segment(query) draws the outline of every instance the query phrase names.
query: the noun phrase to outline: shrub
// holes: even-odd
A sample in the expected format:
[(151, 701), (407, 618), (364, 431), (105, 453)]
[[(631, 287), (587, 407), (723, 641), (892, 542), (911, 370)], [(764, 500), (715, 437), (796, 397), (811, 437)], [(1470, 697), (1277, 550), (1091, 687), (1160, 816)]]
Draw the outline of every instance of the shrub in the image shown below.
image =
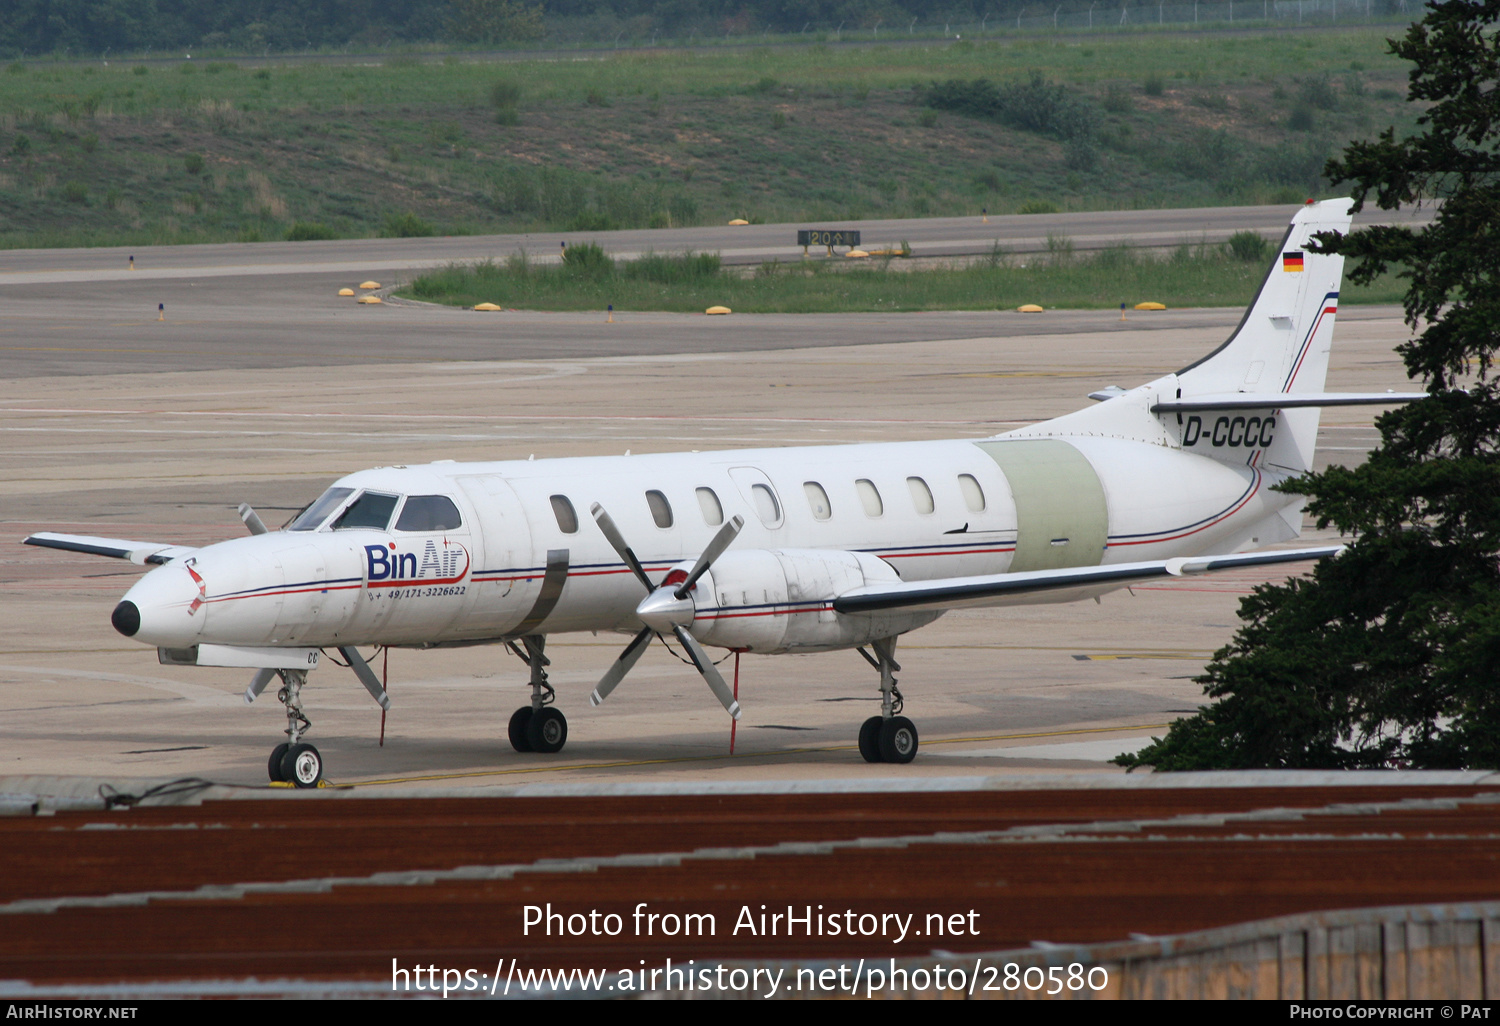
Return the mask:
[(593, 106), (604, 107), (610, 106), (610, 102), (602, 91), (596, 88), (588, 89), (585, 97), (586, 103)]
[(772, 92), (779, 84), (777, 79), (769, 76), (762, 76), (754, 85), (750, 87), (750, 91), (754, 93), (765, 94)]
[(435, 227), (409, 211), (401, 215), (387, 215), (382, 232), (383, 237), (397, 238), (416, 237), (429, 237), (437, 234)]
[(252, 77), (258, 80), (266, 81), (271, 78), (271, 71), (267, 68), (262, 68), (255, 71)]
[(513, 108), (517, 106), (522, 92), (521, 86), (514, 81), (502, 79), (495, 82), (491, 85), (489, 94), (491, 104), (497, 108)]
[(1146, 77), (1143, 84), (1143, 91), (1146, 95), (1153, 96), (1161, 96), (1164, 91), (1164, 84), (1163, 80), (1159, 74), (1153, 72)]
[(931, 128), (936, 125), (938, 119), (936, 113), (932, 111), (923, 111), (918, 118), (919, 124), (923, 127)]
[(308, 241), (331, 240), (337, 237), (333, 230), (319, 222), (304, 222), (296, 221), (288, 228), (284, 236), (287, 241)]
[(594, 210), (583, 210), (575, 214), (564, 226), (564, 230), (571, 231), (609, 231), (618, 230), (620, 226), (618, 222), (604, 213)]
[(1021, 214), (1051, 214), (1059, 212), (1059, 208), (1051, 202), (1043, 200), (1030, 200), (1023, 203), (1017, 208), (1016, 213)]
[(1232, 234), (1225, 243), (1225, 253), (1235, 259), (1247, 262), (1259, 262), (1265, 260), (1271, 249), (1271, 243), (1254, 231), (1244, 230)]
[(143, 65), (136, 65), (132, 70), (132, 74), (139, 76), (149, 75), (150, 69)]
[(1288, 128), (1294, 131), (1312, 131), (1315, 124), (1315, 119), (1312, 111), (1308, 106), (1298, 105), (1292, 112), (1287, 121)]
[(787, 120), (786, 115), (780, 111), (773, 112), (771, 123), (773, 130), (779, 130), (785, 127)]
[(1063, 85), (1051, 82), (1038, 72), (1033, 72), (1025, 82), (995, 85), (986, 79), (967, 81), (954, 79), (944, 83), (933, 83), (926, 91), (924, 99), (927, 106), (1002, 122), (1016, 128), (1048, 134), (1064, 140), (1092, 137), (1099, 121), (1098, 110), (1091, 102), (1076, 96)]
[(17, 156), (23, 156), (28, 153), (31, 147), (31, 140), (24, 134), (18, 134), (13, 141), (12, 150)]
[(1104, 109), (1112, 113), (1129, 113), (1133, 108), (1133, 103), (1129, 94), (1124, 88), (1118, 85), (1110, 85), (1107, 90), (1102, 102)]
[(183, 160), (184, 167), (188, 174), (193, 175), (198, 175), (202, 173), (205, 166), (205, 162), (203, 156), (197, 153), (189, 153), (184, 155)]
[(1329, 75), (1325, 73), (1309, 77), (1302, 81), (1299, 91), (1299, 99), (1303, 104), (1318, 109), (1328, 111), (1336, 110), (1339, 105), (1338, 93)]
[(513, 126), (519, 124), (519, 114), (515, 107), (504, 107), (497, 110), (495, 116), (496, 123), (503, 126)]
[(62, 188), (61, 193), (63, 198), (69, 202), (82, 204), (87, 202), (88, 194), (88, 187), (83, 183), (76, 180), (69, 180)]
[(112, 187), (107, 190), (104, 201), (105, 206), (109, 209), (113, 210), (118, 208), (123, 199), (123, 195), (122, 190), (117, 187)]
[(595, 243), (584, 243), (566, 247), (562, 252), (563, 267), (574, 276), (594, 279), (608, 277), (614, 273), (614, 261)]
[(81, 139), (81, 145), (85, 152), (92, 153), (96, 151), (99, 143), (99, 139), (97, 134), (90, 133)]

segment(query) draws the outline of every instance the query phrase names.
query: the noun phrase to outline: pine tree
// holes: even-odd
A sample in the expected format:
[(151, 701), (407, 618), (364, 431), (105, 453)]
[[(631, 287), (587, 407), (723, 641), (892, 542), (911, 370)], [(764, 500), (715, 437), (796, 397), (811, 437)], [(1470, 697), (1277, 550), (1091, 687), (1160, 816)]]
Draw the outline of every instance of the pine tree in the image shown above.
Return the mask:
[(1165, 738), (1119, 764), (1169, 770), (1265, 767), (1500, 767), (1500, 392), (1494, 377), (1500, 322), (1500, 0), (1440, 0), (1400, 39), (1391, 41), (1391, 52), (1411, 62), (1409, 100), (1431, 103), (1412, 137), (1397, 140), (1390, 128), (1373, 141), (1352, 143), (1324, 169), (1329, 181), (1353, 183), (1357, 210), (1371, 198), (1380, 209), (1433, 203), (1437, 218), (1423, 229), (1382, 225), (1320, 240), (1322, 250), (1352, 258), (1351, 280), (1363, 284), (1384, 273), (1396, 273), (1409, 282), (1403, 308), (1415, 336), (1398, 348), (1412, 377), (1424, 381), (1429, 397), (1378, 418), (1381, 443), (1363, 466), (1307, 474), (1281, 487), (1306, 496), (1320, 529), (1330, 525), (1355, 538), (1343, 555), (1319, 563), (1310, 577), (1258, 588), (1240, 607), (1244, 625), (1198, 679), (1214, 703), (1175, 723)]

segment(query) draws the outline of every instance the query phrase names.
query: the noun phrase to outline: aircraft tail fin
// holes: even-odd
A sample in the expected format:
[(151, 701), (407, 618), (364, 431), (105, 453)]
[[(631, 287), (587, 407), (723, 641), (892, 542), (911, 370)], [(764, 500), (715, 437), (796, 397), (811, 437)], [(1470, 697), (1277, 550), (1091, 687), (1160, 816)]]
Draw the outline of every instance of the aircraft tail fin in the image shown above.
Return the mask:
[[(1309, 252), (1312, 235), (1326, 231), (1348, 232), (1352, 218), (1349, 197), (1306, 204), (1293, 218), (1256, 295), (1230, 338), (1220, 347), (1176, 374), (1180, 400), (1230, 393), (1284, 394), (1321, 393), (1325, 384), (1343, 269), (1343, 257)], [(1264, 431), (1269, 443), (1258, 455), (1211, 446), (1205, 453), (1240, 463), (1249, 458), (1294, 473), (1311, 468), (1320, 414), (1319, 407), (1285, 408), (1277, 416), (1282, 422), (1275, 431)]]

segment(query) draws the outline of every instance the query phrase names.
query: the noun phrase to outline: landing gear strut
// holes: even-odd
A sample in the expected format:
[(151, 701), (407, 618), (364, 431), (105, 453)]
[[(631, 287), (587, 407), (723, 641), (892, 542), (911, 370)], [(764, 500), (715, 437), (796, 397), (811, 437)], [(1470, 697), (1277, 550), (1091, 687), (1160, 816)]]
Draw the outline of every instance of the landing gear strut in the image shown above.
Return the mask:
[(859, 735), (859, 750), (866, 762), (909, 763), (915, 758), (919, 743), (918, 732), (912, 721), (900, 715), (904, 702), (894, 674), (902, 669), (894, 659), (895, 636), (872, 643), (875, 656), (871, 656), (863, 647), (857, 651), (879, 671), (882, 711), (880, 716), (871, 717), (862, 724)]
[(268, 762), (268, 774), (272, 783), (289, 783), (298, 788), (317, 788), (322, 780), (322, 763), (320, 754), (314, 746), (300, 742), (301, 738), (311, 727), (310, 721), (303, 713), (300, 700), (301, 687), (306, 683), (307, 671), (298, 669), (283, 669), (275, 671), (283, 683), (278, 693), (278, 699), (285, 706), (288, 724), (287, 733), (290, 740), (275, 747)]
[(531, 704), (517, 709), (510, 719), (508, 733), (510, 742), (516, 751), (550, 754), (560, 751), (564, 746), (567, 736), (567, 721), (561, 711), (552, 706), (556, 696), (555, 691), (548, 682), (546, 668), (551, 662), (544, 654), (545, 637), (541, 635), (528, 635), (521, 639), (524, 649), (512, 642), (506, 643), (512, 652), (529, 665), (532, 691)]

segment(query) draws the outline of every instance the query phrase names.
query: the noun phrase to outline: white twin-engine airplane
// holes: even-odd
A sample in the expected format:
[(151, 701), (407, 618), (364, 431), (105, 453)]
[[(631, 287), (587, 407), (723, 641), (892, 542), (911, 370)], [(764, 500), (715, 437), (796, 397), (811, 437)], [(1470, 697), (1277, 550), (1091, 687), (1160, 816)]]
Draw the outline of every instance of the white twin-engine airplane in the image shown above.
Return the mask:
[(1313, 232), (1349, 229), (1349, 199), (1307, 205), (1296, 214), (1252, 305), (1227, 343), (1193, 365), (1128, 391), (1097, 391), (1098, 406), (988, 439), (391, 467), (362, 471), (339, 480), (281, 530), (268, 531), (248, 505), (240, 508), (251, 535), (199, 548), (44, 533), (25, 542), (158, 564), (129, 590), (110, 618), (119, 633), (158, 648), (162, 663), (253, 668), (247, 702), (279, 676), (289, 735), (268, 762), (271, 780), (312, 788), (323, 779), (323, 759), (305, 739), (300, 690), (323, 650), (336, 649), (383, 708), (389, 698), (356, 646), (506, 645), (529, 663), (532, 698), (510, 719), (509, 738), (516, 751), (558, 752), (568, 733), (546, 673), (545, 638), (553, 633), (606, 630), (635, 634), (590, 696), (595, 705), (609, 697), (655, 637), (675, 637), (731, 717), (741, 710), (704, 646), (768, 654), (857, 649), (878, 673), (882, 709), (859, 729), (859, 750), (869, 762), (910, 762), (919, 745), (896, 680), (896, 639), (953, 609), (1078, 600), (1146, 579), (1319, 558), (1338, 548), (1232, 554), (1299, 536), (1302, 502), (1269, 487), (1311, 467), (1321, 406), (1405, 402), (1418, 394), (1323, 394), (1343, 261), (1306, 250)]

